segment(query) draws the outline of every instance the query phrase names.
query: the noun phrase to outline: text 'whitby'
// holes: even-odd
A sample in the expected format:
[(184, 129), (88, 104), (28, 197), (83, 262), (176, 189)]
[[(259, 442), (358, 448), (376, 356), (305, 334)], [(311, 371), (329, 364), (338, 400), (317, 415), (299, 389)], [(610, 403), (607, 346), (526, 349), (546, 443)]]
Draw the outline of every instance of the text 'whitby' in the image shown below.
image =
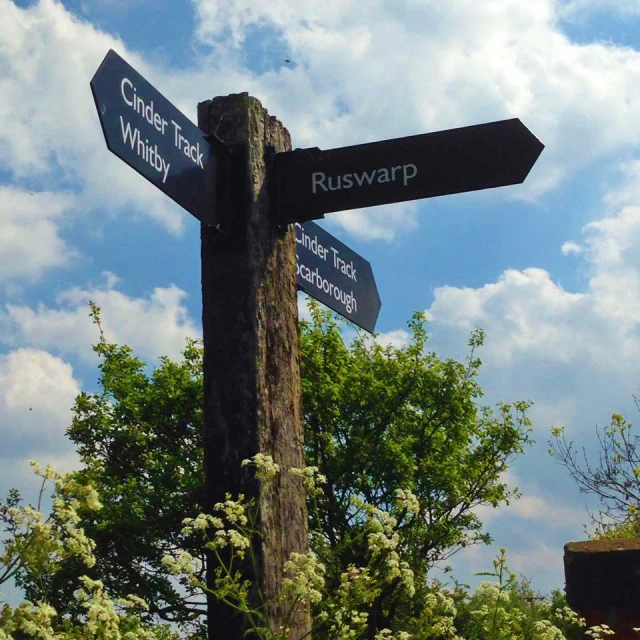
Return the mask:
[[(136, 88), (128, 78), (124, 77), (120, 84), (120, 90), (123, 101), (162, 135), (168, 134), (174, 146), (178, 149), (198, 167), (204, 170), (203, 159), (204, 151), (201, 151), (200, 142), (193, 144), (182, 134), (182, 127), (172, 119), (167, 120), (155, 111), (153, 99), (147, 103), (137, 94)], [(150, 144), (138, 128), (127, 122), (120, 115), (120, 121), (123, 141), (152, 167), (162, 175), (162, 183), (166, 182), (171, 164), (160, 154), (157, 144)]]

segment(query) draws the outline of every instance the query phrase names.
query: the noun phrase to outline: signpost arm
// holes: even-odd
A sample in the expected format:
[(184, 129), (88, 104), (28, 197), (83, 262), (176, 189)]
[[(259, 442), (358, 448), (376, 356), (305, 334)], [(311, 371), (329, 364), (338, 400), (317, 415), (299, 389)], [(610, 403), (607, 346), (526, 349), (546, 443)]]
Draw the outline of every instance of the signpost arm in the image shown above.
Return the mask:
[[(283, 566), (292, 551), (305, 552), (308, 548), (307, 509), (301, 480), (285, 472), (288, 468), (304, 466), (297, 312), (295, 239), (292, 228), (283, 233), (270, 221), (268, 185), (266, 179), (267, 147), (274, 146), (279, 152), (291, 149), (290, 136), (279, 120), (269, 116), (257, 99), (242, 94), (220, 97), (198, 105), (198, 124), (206, 133), (215, 134), (233, 148), (234, 186), (230, 204), (233, 223), (231, 232), (224, 237), (204, 224), (201, 228), (204, 358), (204, 403), (205, 507), (210, 510), (215, 502), (224, 500), (226, 492), (259, 498), (258, 524), (263, 539), (253, 541), (259, 564), (257, 574), (248, 576), (271, 603), (264, 614), (271, 629), (277, 630), (288, 608), (287, 603), (278, 603)], [(243, 618), (208, 596), (208, 639), (225, 640), (244, 637), (245, 626)], [(283, 470), (272, 486), (265, 486), (261, 492), (250, 468), (241, 466), (241, 461), (259, 452), (271, 455)], [(302, 611), (292, 625), (292, 639), (301, 639), (309, 633), (311, 624), (308, 611)], [(207, 579), (211, 581), (211, 562), (207, 562)]]

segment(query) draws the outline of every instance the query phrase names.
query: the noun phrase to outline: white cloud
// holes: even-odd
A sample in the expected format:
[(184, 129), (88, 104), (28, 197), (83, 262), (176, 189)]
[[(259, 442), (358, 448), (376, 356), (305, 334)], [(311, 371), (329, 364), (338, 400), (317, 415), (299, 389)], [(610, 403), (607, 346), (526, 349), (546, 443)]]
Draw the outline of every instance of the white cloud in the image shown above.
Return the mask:
[(417, 210), (417, 202), (404, 202), (396, 204), (379, 206), (362, 209), (351, 210), (328, 214), (325, 219), (332, 224), (338, 225), (351, 234), (364, 240), (380, 240), (393, 241), (399, 233), (406, 233), (414, 230), (417, 226), (416, 214)]
[(411, 340), (409, 332), (403, 329), (399, 329), (383, 333), (381, 333), (376, 337), (376, 341), (383, 346), (391, 346), (399, 349), (408, 346)]
[(608, 193), (604, 200), (605, 204), (612, 210), (617, 210), (629, 205), (636, 206), (640, 205), (640, 160), (623, 163), (620, 167), (622, 178), (622, 183), (620, 187)]
[[(38, 505), (42, 480), (34, 475), (28, 460), (33, 459), (42, 466), (51, 463), (54, 469), (63, 473), (79, 467), (79, 460), (65, 433), (72, 420), (71, 408), (80, 389), (69, 364), (45, 351), (24, 348), (0, 355), (0, 471), (0, 501), (4, 500), (9, 489), (17, 489), (26, 504)], [(5, 584), (4, 597), (10, 602), (18, 603), (21, 599), (10, 584)], [(50, 484), (44, 491), (43, 498), (46, 505), (53, 488)]]
[[(606, 425), (612, 412), (633, 413), (632, 394), (637, 387), (640, 352), (640, 261), (637, 250), (640, 243), (640, 200), (634, 201), (639, 176), (632, 170), (618, 191), (605, 197), (606, 210), (614, 203), (623, 203), (623, 208), (583, 227), (579, 268), (589, 277), (582, 292), (569, 292), (543, 269), (533, 267), (521, 270), (508, 269), (495, 281), (476, 288), (442, 287), (435, 290), (433, 303), (429, 308), (432, 341), (438, 351), (463, 342), (470, 329), (479, 324), (487, 333), (487, 343), (478, 353), (484, 362), (480, 377), (488, 403), (499, 399), (530, 398), (535, 404), (530, 412), (538, 444), (512, 467), (512, 479), (521, 478), (522, 499), (494, 512), (484, 508), (477, 515), (487, 523), (497, 542), (517, 532), (522, 544), (510, 545), (509, 563), (516, 571), (535, 572), (538, 584), (558, 584), (561, 567), (561, 545), (569, 539), (577, 539), (589, 517), (578, 501), (578, 488), (567, 482), (568, 472), (549, 457), (544, 447), (552, 425), (565, 425), (569, 438), (576, 442), (579, 451), (584, 446), (588, 458), (597, 461), (598, 445), (594, 427)], [(593, 513), (601, 507), (593, 497), (583, 497)], [(557, 548), (538, 543), (542, 540), (557, 540)], [(541, 569), (540, 557), (548, 557), (550, 564)], [(480, 563), (490, 559), (480, 553)]]
[(80, 389), (69, 364), (45, 351), (38, 349), (19, 349), (0, 356), (0, 422), (3, 426), (0, 436), (2, 444), (0, 458), (23, 458), (28, 453), (30, 457), (54, 455), (64, 455), (67, 448), (67, 442), (64, 434), (71, 421), (71, 406)]
[(485, 527), (491, 530), (496, 527), (498, 522), (509, 523), (513, 526), (519, 526), (518, 521), (535, 523), (537, 530), (573, 529), (579, 523), (585, 520), (586, 516), (584, 509), (576, 507), (572, 504), (566, 505), (561, 498), (541, 489), (536, 483), (535, 479), (526, 481), (515, 472), (512, 466), (505, 473), (501, 474), (500, 481), (505, 483), (510, 491), (518, 487), (521, 493), (521, 497), (511, 501), (509, 505), (504, 504), (496, 508), (489, 505), (482, 505), (474, 508), (473, 510)]
[(247, 0), (193, 0), (200, 20), (198, 34), (218, 52), (226, 42), (235, 45), (240, 56), (242, 43), (258, 30), (274, 29), (280, 36), (278, 49), (297, 62), (297, 66), (255, 75), (252, 88), (291, 129), (297, 145), (331, 147), (518, 116), (548, 147), (524, 187), (510, 190), (510, 195), (530, 196), (552, 188), (565, 176), (616, 149), (638, 145), (640, 134), (627, 124), (640, 119), (640, 98), (635, 88), (640, 82), (640, 52), (605, 44), (575, 44), (558, 27), (558, 5), (551, 0), (528, 3), (506, 0), (483, 3), (472, 0), (434, 0), (428, 3), (374, 3), (367, 6), (367, 20), (362, 20), (362, 5), (355, 1), (319, 3), (307, 0), (293, 4), (284, 0), (258, 4)]
[(538, 399), (530, 411), (530, 416), (534, 425), (544, 425), (544, 430), (546, 433), (548, 426), (554, 426), (569, 427), (575, 423), (576, 416), (578, 415), (578, 404), (576, 398), (569, 396), (560, 399), (554, 402), (542, 400)]
[[(535, 572), (540, 576), (545, 573), (556, 573), (556, 567), (562, 567), (563, 563), (563, 549), (561, 545), (551, 547), (547, 544), (540, 542), (535, 542), (530, 547), (517, 550), (510, 550), (507, 555), (507, 563), (510, 569), (525, 576), (530, 575)], [(557, 589), (561, 586), (557, 584)]]
[(174, 232), (181, 229), (186, 214), (154, 187), (107, 151), (89, 86), (89, 82), (109, 48), (117, 49), (143, 74), (156, 75), (138, 55), (128, 51), (118, 39), (102, 32), (68, 12), (60, 2), (42, 0), (27, 8), (20, 8), (12, 2), (5, 0), (2, 4), (3, 28), (0, 32), (0, 65), (3, 70), (0, 95), (0, 164), (12, 173), (16, 181), (38, 184), (46, 179), (49, 184), (71, 184), (79, 186), (78, 208), (90, 211), (100, 207), (110, 212), (129, 212), (154, 218)]
[[(633, 371), (640, 355), (640, 258), (636, 249), (640, 244), (640, 206), (627, 205), (615, 214), (587, 224), (583, 229), (584, 241), (581, 246), (569, 241), (563, 245), (563, 254), (582, 253), (590, 277), (585, 291), (577, 293), (567, 291), (545, 270), (533, 267), (520, 270), (506, 269), (497, 281), (478, 288), (441, 287), (435, 290), (433, 303), (428, 311), (434, 323), (467, 330), (476, 325), (486, 328), (489, 335), (487, 351), (492, 363), (502, 366), (519, 359), (523, 361), (532, 358), (539, 362), (579, 365), (610, 371)], [(628, 202), (637, 187), (633, 180), (605, 198), (605, 202)]]
[(583, 247), (576, 243), (572, 241), (566, 241), (561, 247), (561, 253), (564, 255), (580, 254), (583, 250)]
[(509, 517), (515, 516), (549, 528), (575, 528), (576, 524), (580, 523), (586, 519), (585, 511), (572, 506), (567, 507), (561, 503), (556, 503), (548, 494), (544, 497), (537, 495), (524, 495), (518, 500), (513, 502), (508, 508), (505, 515)]
[(498, 281), (478, 288), (438, 287), (434, 293), (434, 301), (428, 310), (433, 324), (453, 326), (467, 332), (475, 326), (481, 326), (488, 331), (488, 343), (483, 353), (488, 354), (492, 362), (504, 366), (520, 356), (535, 354), (536, 358), (563, 363), (581, 357), (591, 357), (602, 365), (608, 361), (616, 367), (617, 349), (612, 349), (622, 337), (606, 327), (611, 320), (606, 309), (601, 309), (596, 296), (580, 293), (570, 293), (554, 282), (548, 272), (538, 268), (528, 268), (521, 271), (510, 269), (503, 272)]
[(8, 305), (4, 322), (12, 332), (14, 339), (36, 347), (46, 348), (77, 356), (91, 364), (96, 360), (90, 346), (98, 341), (98, 331), (89, 316), (88, 302), (93, 300), (101, 309), (101, 322), (107, 340), (119, 344), (129, 344), (136, 354), (147, 359), (154, 359), (161, 355), (178, 358), (184, 348), (186, 337), (201, 338), (201, 331), (191, 320), (183, 303), (186, 295), (184, 291), (173, 285), (155, 288), (146, 298), (133, 298), (115, 289), (117, 278), (107, 273), (106, 282), (103, 286), (90, 285), (74, 288), (64, 292), (57, 297), (57, 309), (41, 305), (34, 309), (27, 306)]
[[(5, 72), (0, 97), (0, 150), (6, 164), (19, 180), (56, 177), (79, 182), (83, 208), (152, 216), (174, 232), (180, 230), (187, 214), (106, 150), (87, 83), (111, 46), (191, 118), (195, 117), (196, 102), (208, 98), (206, 87), (215, 87), (219, 94), (249, 90), (292, 131), (296, 146), (332, 147), (518, 116), (548, 146), (525, 185), (496, 193), (494, 197), (532, 197), (556, 186), (563, 177), (616, 150), (639, 144), (640, 132), (628, 123), (640, 120), (640, 52), (604, 44), (573, 44), (558, 28), (558, 6), (551, 0), (524, 3), (507, 0), (481, 3), (470, 0), (437, 0), (427, 3), (376, 2), (367, 6), (367, 21), (362, 21), (362, 5), (354, 1), (316, 3), (312, 1), (255, 3), (248, 0), (193, 0), (198, 20), (198, 36), (212, 48), (199, 67), (178, 72), (151, 65), (113, 37), (74, 17), (61, 3), (43, 0), (25, 9), (4, 0), (0, 61)], [(338, 220), (348, 231), (369, 239), (389, 238), (416, 225), (411, 204), (374, 211), (342, 214)], [(276, 36), (265, 55), (279, 60), (289, 56), (296, 63), (278, 69), (248, 70), (242, 43), (262, 30)]]
[(7, 186), (0, 186), (0, 262), (2, 266), (0, 273), (0, 282), (5, 282), (19, 278), (36, 279), (47, 268), (66, 266), (74, 253), (60, 236), (60, 228), (62, 217), (73, 207), (74, 197), (71, 193), (29, 192)]

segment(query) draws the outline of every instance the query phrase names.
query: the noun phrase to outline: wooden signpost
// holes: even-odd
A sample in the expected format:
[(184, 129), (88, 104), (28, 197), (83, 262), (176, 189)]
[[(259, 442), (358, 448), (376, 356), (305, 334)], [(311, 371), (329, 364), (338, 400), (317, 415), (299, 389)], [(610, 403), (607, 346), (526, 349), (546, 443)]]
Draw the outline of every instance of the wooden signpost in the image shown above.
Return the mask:
[[(297, 286), (368, 331), (374, 330), (381, 303), (369, 263), (312, 221), (328, 212), (518, 183), (523, 181), (544, 147), (518, 119), (326, 151), (311, 149), (291, 151), (290, 133), (253, 98), (241, 93), (198, 104), (198, 128), (113, 51), (109, 52), (90, 83), (108, 149), (201, 221), (204, 364), (204, 443), (206, 510), (229, 494), (258, 498), (260, 540), (254, 543), (259, 567), (257, 575), (246, 575), (270, 603), (265, 612), (267, 625), (277, 631), (289, 605), (279, 599), (283, 567), (291, 552), (309, 549), (305, 495), (300, 479), (285, 473), (263, 492), (242, 460), (259, 453), (270, 454), (282, 469), (304, 466), (299, 345), (296, 290)], [(227, 640), (244, 637), (245, 618), (208, 596), (208, 633), (210, 640)], [(308, 637), (312, 626), (308, 610), (301, 610), (292, 624), (291, 640)]]

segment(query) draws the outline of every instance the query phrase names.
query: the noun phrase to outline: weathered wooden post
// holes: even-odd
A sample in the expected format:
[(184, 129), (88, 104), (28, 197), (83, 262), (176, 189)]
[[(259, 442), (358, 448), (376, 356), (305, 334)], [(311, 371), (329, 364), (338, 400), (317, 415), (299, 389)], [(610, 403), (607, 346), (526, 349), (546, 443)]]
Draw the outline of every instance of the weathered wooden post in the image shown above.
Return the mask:
[[(113, 50), (109, 51), (90, 83), (108, 149), (202, 222), (201, 235), (204, 353), (204, 428), (206, 509), (225, 499), (225, 493), (258, 498), (260, 538), (254, 546), (259, 565), (246, 575), (269, 603), (264, 614), (270, 629), (279, 630), (289, 605), (279, 599), (283, 565), (293, 551), (308, 550), (307, 512), (302, 482), (285, 471), (304, 465), (296, 291), (296, 244), (292, 222), (300, 229), (300, 244), (305, 245), (298, 284), (302, 289), (369, 331), (373, 331), (381, 305), (369, 263), (311, 222), (332, 212), (522, 183), (544, 147), (517, 118), (503, 121), (323, 151), (319, 147), (291, 152), (289, 132), (254, 99), (243, 93), (200, 103), (198, 110), (199, 129)], [(208, 622), (210, 640), (234, 640), (244, 637), (245, 618), (209, 597)], [(262, 492), (251, 471), (240, 464), (257, 453), (270, 454), (285, 472)], [(308, 611), (300, 611), (291, 627), (291, 640), (309, 637), (311, 624)], [(277, 208), (270, 196), (275, 191), (278, 196)]]
[(564, 547), (564, 561), (567, 603), (586, 619), (587, 627), (604, 624), (608, 625), (616, 634), (610, 637), (620, 640), (635, 639), (639, 635), (632, 629), (640, 626), (640, 539), (596, 540), (567, 543)]
[[(243, 93), (203, 102), (198, 107), (198, 125), (206, 132), (215, 134), (232, 147), (224, 197), (231, 213), (229, 234), (222, 236), (213, 228), (202, 224), (201, 237), (204, 347), (204, 432), (206, 488), (210, 505), (223, 500), (226, 492), (256, 497), (260, 492), (249, 468), (241, 468), (241, 461), (259, 452), (271, 455), (283, 470), (304, 465), (297, 311), (295, 238), (292, 229), (281, 230), (272, 221), (267, 170), (273, 148), (283, 152), (291, 149), (290, 134), (276, 118), (270, 117), (259, 101)], [(303, 487), (298, 479), (283, 472), (259, 503), (259, 526), (264, 539), (257, 550), (260, 566), (259, 575), (251, 576), (272, 603), (265, 612), (270, 628), (277, 630), (283, 620), (286, 603), (277, 603), (284, 564), (292, 551), (305, 552), (308, 548), (307, 512)], [(208, 604), (209, 640), (235, 640), (243, 637), (245, 620), (210, 597)], [(292, 639), (302, 638), (311, 630), (308, 612), (300, 611), (292, 630)]]

